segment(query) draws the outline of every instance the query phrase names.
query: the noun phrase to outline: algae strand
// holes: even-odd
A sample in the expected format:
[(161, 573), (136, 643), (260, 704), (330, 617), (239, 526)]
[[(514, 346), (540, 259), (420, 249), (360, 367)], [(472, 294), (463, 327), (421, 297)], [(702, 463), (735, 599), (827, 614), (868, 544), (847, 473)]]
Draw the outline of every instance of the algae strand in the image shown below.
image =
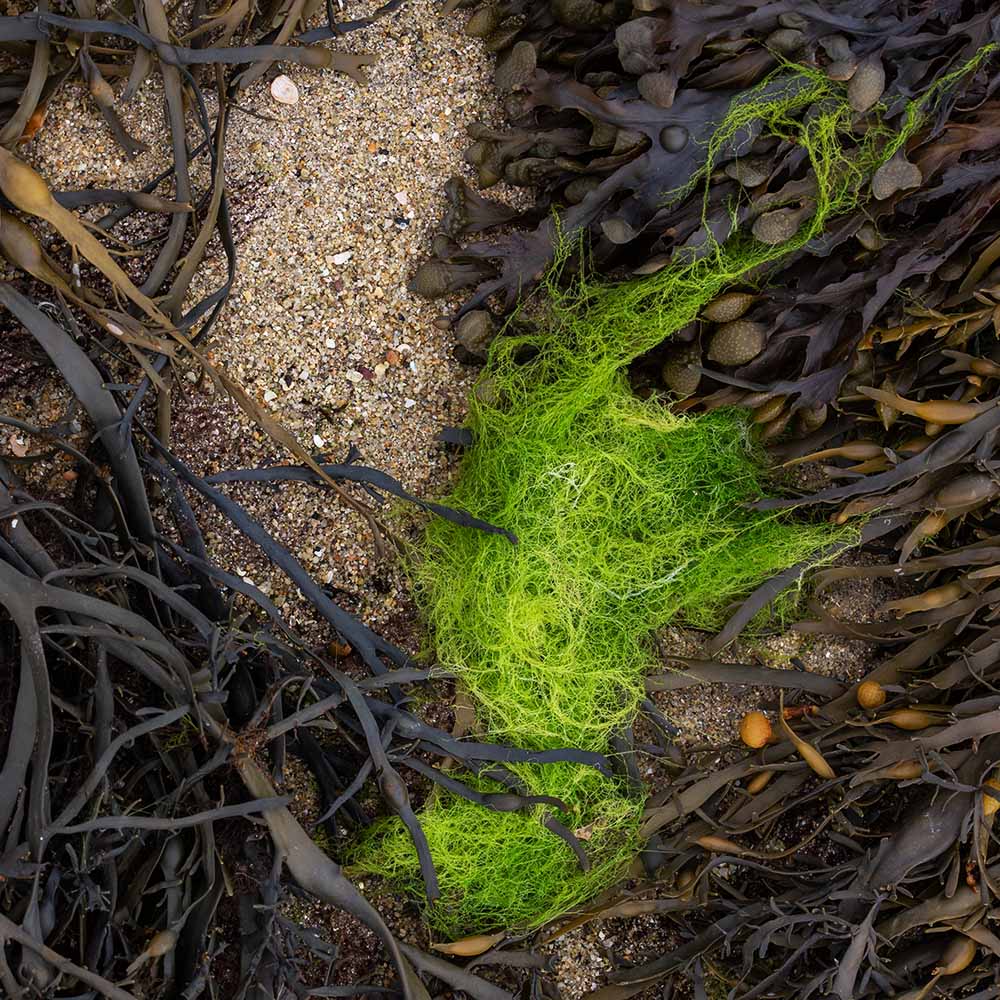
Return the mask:
[[(790, 239), (776, 245), (758, 240), (741, 225), (719, 243), (709, 225), (699, 251), (676, 251), (672, 263), (651, 277), (618, 285), (591, 281), (585, 271), (566, 287), (557, 267), (549, 275), (542, 333), (497, 338), (469, 412), (474, 441), (448, 503), (514, 532), (518, 545), (438, 520), (429, 526), (413, 578), (439, 663), (462, 676), (490, 738), (537, 749), (573, 746), (602, 751), (636, 716), (652, 657), (650, 635), (671, 620), (706, 629), (718, 624), (725, 605), (793, 564), (816, 558), (831, 542), (851, 537), (830, 526), (761, 515), (748, 507), (768, 487), (747, 420), (735, 411), (716, 411), (695, 418), (673, 415), (659, 399), (641, 400), (629, 389), (627, 364), (697, 318), (701, 309), (738, 280), (765, 280), (767, 265), (806, 246), (832, 218), (858, 206), (873, 173), (920, 127), (944, 84), (976, 65), (981, 55), (910, 104), (897, 134), (873, 120), (859, 134), (844, 86), (811, 68), (790, 65), (734, 101), (706, 149), (705, 165), (695, 178), (706, 185), (716, 160), (743, 134), (767, 134), (794, 141), (805, 151), (813, 181), (814, 210)], [(582, 873), (570, 848), (544, 830), (544, 808), (500, 815), (437, 790), (421, 818), (441, 882), (442, 900), (426, 911), (432, 927), (451, 934), (540, 925), (618, 881), (637, 846), (641, 804), (624, 780), (606, 779), (584, 766), (512, 767), (530, 793), (556, 795), (569, 805), (558, 821), (585, 835), (591, 870)], [(354, 865), (417, 890), (420, 874), (412, 844), (398, 821), (378, 825), (355, 850)], [(690, 191), (664, 193), (667, 201)]]

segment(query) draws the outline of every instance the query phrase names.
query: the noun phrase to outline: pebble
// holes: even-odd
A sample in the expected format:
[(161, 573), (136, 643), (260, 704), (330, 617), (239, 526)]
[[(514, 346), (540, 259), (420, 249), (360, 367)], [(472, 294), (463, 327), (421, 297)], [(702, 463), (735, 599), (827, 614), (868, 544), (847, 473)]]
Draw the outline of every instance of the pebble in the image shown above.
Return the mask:
[(333, 255), (333, 263), (337, 265), (342, 265), (350, 261), (353, 255), (353, 251), (344, 251)]

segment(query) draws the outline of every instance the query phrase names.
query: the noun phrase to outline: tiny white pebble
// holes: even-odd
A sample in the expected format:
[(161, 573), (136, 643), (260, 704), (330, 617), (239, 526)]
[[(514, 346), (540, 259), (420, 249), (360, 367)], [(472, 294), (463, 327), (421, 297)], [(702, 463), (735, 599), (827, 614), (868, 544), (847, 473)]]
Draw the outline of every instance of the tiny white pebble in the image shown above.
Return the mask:
[(335, 264), (340, 265), (347, 263), (351, 258), (354, 252), (349, 250), (334, 254), (332, 259)]
[(415, 400), (407, 397), (404, 401), (404, 407), (408, 409), (413, 408), (416, 404)]
[(313, 442), (316, 447), (320, 448), (324, 447), (325, 443), (324, 439), (318, 434), (313, 434)]
[(398, 345), (398, 350), (401, 352), (409, 352), (414, 349), (408, 344), (404, 342)]
[(384, 375), (387, 370), (387, 365), (384, 363), (379, 363), (374, 366), (374, 371), (376, 375), (380, 377)]
[(263, 395), (263, 399), (267, 402), (271, 402), (277, 398), (277, 394), (268, 388)]
[(408, 194), (404, 191), (399, 191), (395, 193), (395, 198), (398, 203), (403, 206), (407, 205), (409, 201)]
[(336, 341), (332, 338), (327, 338), (325, 341), (325, 347), (333, 349), (336, 345)]
[(304, 381), (308, 381), (310, 377), (310, 373), (308, 369), (302, 369), (299, 374), (300, 380)]
[(194, 370), (185, 372), (185, 377), (188, 382), (193, 383), (197, 382), (198, 375)]
[(363, 379), (363, 375), (358, 371), (354, 369), (351, 369), (346, 372), (346, 378), (353, 383), (360, 383)]
[(438, 133), (432, 131), (430, 134), (430, 138), (431, 142), (436, 144), (440, 142), (440, 137)]

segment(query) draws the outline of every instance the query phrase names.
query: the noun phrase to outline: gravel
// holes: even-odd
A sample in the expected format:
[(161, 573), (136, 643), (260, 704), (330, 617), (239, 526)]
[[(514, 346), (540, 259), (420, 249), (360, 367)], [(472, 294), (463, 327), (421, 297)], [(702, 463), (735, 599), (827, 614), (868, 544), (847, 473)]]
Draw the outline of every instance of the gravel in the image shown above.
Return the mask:
[[(855, 682), (871, 669), (876, 644), (849, 636), (814, 635), (786, 629), (777, 624), (769, 629), (762, 628), (757, 635), (745, 633), (717, 659), (778, 669), (790, 668), (794, 657), (805, 671)], [(659, 709), (679, 729), (678, 742), (691, 748), (706, 746), (718, 747), (738, 742), (738, 723), (745, 713), (756, 710), (774, 711), (778, 704), (778, 688), (716, 684), (656, 693), (653, 698)], [(899, 581), (892, 579), (864, 578), (843, 580), (822, 593), (821, 606), (840, 622), (872, 622), (885, 618), (879, 607), (902, 593)], [(675, 657), (705, 658), (704, 636), (671, 626), (659, 635), (659, 652), (664, 658)], [(869, 555), (851, 552), (836, 561), (838, 567), (873, 563)], [(791, 704), (808, 702), (809, 698), (786, 692), (786, 701)], [(797, 617), (812, 618), (804, 601)]]
[[(454, 360), (453, 335), (432, 326), (442, 307), (410, 296), (405, 283), (427, 248), (443, 209), (442, 183), (465, 168), (461, 158), (470, 121), (499, 122), (499, 108), (491, 82), (492, 60), (480, 41), (461, 34), (462, 14), (445, 18), (430, 0), (414, 0), (404, 10), (335, 42), (337, 49), (378, 54), (366, 88), (341, 75), (282, 65), (252, 86), (232, 113), (227, 158), (227, 187), (240, 266), (231, 302), (211, 338), (210, 357), (274, 412), (304, 445), (338, 462), (356, 445), (364, 463), (389, 472), (420, 497), (440, 494), (457, 464), (455, 454), (434, 441), (441, 426), (461, 424), (476, 370)], [(287, 544), (316, 579), (333, 587), (345, 604), (380, 630), (407, 610), (406, 592), (393, 561), (379, 557), (366, 522), (331, 497), (305, 486), (235, 485), (229, 492)], [(130, 162), (122, 155), (82, 89), (70, 89), (51, 110), (46, 126), (26, 153), (54, 187), (137, 186), (168, 164), (158, 83), (152, 78), (123, 113), (129, 128), (150, 150)], [(292, 460), (189, 368), (173, 392), (173, 447), (199, 473)], [(297, 602), (292, 587), (210, 512), (200, 510), (208, 522), (208, 541), (218, 559), (268, 592), (294, 626), (307, 633), (319, 625)], [(225, 260), (218, 245), (191, 290), (197, 296), (216, 286), (223, 276)], [(290, 78), (300, 92), (297, 104), (284, 106), (272, 97), (270, 83), (280, 73)], [(390, 529), (406, 536), (408, 518), (389, 513)], [(376, 8), (368, 2), (350, 6), (344, 17), (362, 17)]]

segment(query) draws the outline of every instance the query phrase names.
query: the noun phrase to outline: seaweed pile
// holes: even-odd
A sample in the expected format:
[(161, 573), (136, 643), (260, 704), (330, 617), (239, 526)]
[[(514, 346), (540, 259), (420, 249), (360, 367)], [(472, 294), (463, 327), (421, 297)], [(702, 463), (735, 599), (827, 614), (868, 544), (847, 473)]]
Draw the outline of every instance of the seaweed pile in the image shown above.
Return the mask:
[[(815, 210), (805, 151), (780, 136), (761, 137), (751, 118), (718, 159), (708, 194), (695, 183), (731, 101), (790, 62), (814, 67), (849, 96), (853, 111), (864, 116), (877, 106), (879, 121), (899, 135), (908, 103), (994, 40), (994, 12), (989, 5), (951, 2), (933, 6), (875, 2), (663, 3), (647, 0), (633, 6), (584, 0), (469, 2), (449, 5), (475, 9), (465, 29), (499, 54), (497, 81), (511, 126), (497, 130), (473, 125), (467, 157), (484, 189), (501, 180), (533, 188), (537, 204), (522, 214), (484, 198), (458, 177), (446, 186), (451, 202), (435, 246), (435, 258), (417, 271), (412, 288), (430, 298), (471, 287), (454, 320), (495, 305), (506, 311), (544, 277), (562, 239), (586, 235), (590, 265), (599, 273), (652, 273), (683, 246), (697, 252), (711, 235), (720, 240), (738, 224), (751, 224), (772, 243), (784, 243)], [(871, 212), (845, 218), (810, 255), (827, 260), (865, 226), (860, 240), (873, 244), (880, 217), (893, 213), (898, 192), (920, 185), (925, 202), (963, 189), (951, 174), (943, 189), (931, 195), (962, 150), (990, 147), (989, 120), (979, 121), (970, 102), (968, 124), (976, 133), (941, 147), (918, 181), (903, 151), (880, 178)], [(937, 109), (933, 132), (938, 133), (962, 98), (959, 87)], [(503, 235), (460, 245), (464, 238), (497, 230)], [(840, 178), (841, 189), (855, 178)]]
[[(757, 507), (829, 505), (837, 522), (867, 514), (882, 534), (869, 566), (824, 569), (814, 576), (813, 619), (796, 624), (798, 632), (847, 635), (872, 641), (880, 651), (870, 672), (856, 684), (797, 697), (795, 706), (747, 716), (740, 734), (756, 751), (710, 775), (691, 767), (651, 800), (644, 821), (650, 869), (671, 898), (690, 902), (682, 945), (653, 963), (615, 972), (602, 997), (625, 998), (658, 981), (712, 976), (727, 984), (732, 996), (997, 996), (1000, 947), (991, 916), (1000, 885), (1000, 843), (994, 826), (1000, 802), (1000, 700), (996, 685), (1000, 556), (996, 443), (1000, 425), (996, 284), (988, 277), (999, 240), (995, 221), (979, 233), (961, 271), (929, 276), (921, 307), (897, 300), (863, 342), (870, 384), (841, 388), (838, 421), (820, 429), (822, 440), (781, 445), (786, 461), (827, 461), (832, 485), (793, 501), (762, 500)], [(909, 580), (914, 593), (885, 603), (883, 622), (844, 621), (823, 608), (822, 593), (842, 580), (867, 577)], [(765, 683), (808, 691), (809, 677), (753, 677), (760, 669), (712, 661), (674, 662), (677, 672), (647, 680), (650, 692), (701, 683)], [(906, 395), (879, 385), (905, 386)]]
[[(512, 128), (478, 132), (470, 155), (485, 185), (502, 177), (538, 186), (538, 206), (519, 216), (453, 181), (447, 231), (414, 285), (431, 294), (475, 286), (458, 317), (488, 341), (496, 321), (482, 308), (498, 292), (509, 305), (548, 274), (541, 329), (513, 325), (495, 343), (472, 405), (472, 446), (455, 497), (430, 505), (429, 556), (414, 569), (446, 666), (462, 671), (485, 706), (483, 737), (456, 736), (422, 721), (406, 704), (432, 671), (356, 619), (224, 491), (228, 482), (306, 480), (359, 511), (379, 537), (382, 496), (415, 499), (379, 471), (307, 451), (207, 357), (203, 346), (227, 297), (235, 262), (224, 188), (227, 125), (239, 91), (281, 58), (359, 75), (368, 58), (331, 53), (315, 44), (366, 21), (301, 30), (315, 4), (194, 6), (182, 37), (156, 1), (102, 20), (92, 5), (0, 18), (0, 36), (25, 68), (10, 75), (0, 142), (0, 252), (33, 281), (0, 283), (0, 305), (67, 393), (67, 415), (49, 427), (2, 415), (0, 422), (73, 463), (77, 487), (65, 505), (31, 485), (32, 454), (0, 464), (0, 644), (17, 674), (0, 705), (0, 990), (13, 997), (183, 998), (364, 995), (389, 989), (423, 1000), (439, 985), (485, 1000), (510, 998), (473, 967), (509, 963), (530, 971), (529, 996), (542, 995), (540, 956), (504, 945), (623, 876), (638, 850), (646, 873), (574, 921), (659, 912), (674, 922), (679, 946), (648, 964), (618, 966), (600, 996), (614, 1000), (690, 981), (695, 997), (721, 981), (734, 997), (1000, 996), (992, 915), (1000, 877), (1000, 695), (996, 695), (1000, 382), (1000, 185), (997, 20), (985, 4), (751, 3), (491, 3), (469, 23), (498, 52)], [(862, 684), (710, 659), (647, 678), (642, 629), (680, 614), (702, 628), (721, 623), (726, 602), (766, 577), (707, 646), (716, 657), (782, 588), (859, 537), (877, 564), (812, 572), (814, 619), (796, 628), (864, 637), (885, 652)], [(125, 152), (135, 150), (106, 81), (124, 76), (126, 97), (152, 71), (160, 74), (175, 164), (141, 191), (54, 192), (12, 151), (43, 124), (51, 96), (79, 73)], [(187, 355), (293, 456), (297, 464), (198, 476), (169, 450), (171, 363)], [(654, 700), (659, 689), (718, 682), (783, 688), (779, 701), (743, 720), (743, 744), (720, 770), (680, 758)], [(496, 931), (445, 947), (466, 966), (401, 943), (320, 844), (349, 842), (424, 894), (439, 928)], [(205, 505), (226, 519), (289, 577), (334, 640), (319, 644), (296, 633), (261, 591), (210, 559), (195, 511)], [(336, 982), (338, 949), (292, 919), (286, 901), (301, 898), (340, 907), (372, 928), (394, 965), (397, 984)], [(553, 715), (521, 714), (527, 679), (516, 667), (534, 637), (545, 654), (584, 624), (593, 669), (543, 691)], [(889, 604), (880, 623), (836, 621), (821, 601), (824, 589), (854, 575), (910, 579), (920, 591)], [(530, 561), (582, 538), (574, 510), (590, 518), (576, 573), (560, 572), (570, 608), (596, 579), (590, 618), (547, 605), (554, 563)], [(778, 465), (822, 462), (831, 486), (771, 500), (757, 433)], [(279, 791), (290, 754), (315, 776), (323, 814), (306, 830)], [(558, 861), (568, 895), (514, 912), (540, 848)], [(197, 303), (188, 302), (193, 277), (217, 237), (228, 259), (228, 280)], [(468, 674), (469, 644), (505, 643), (497, 676)], [(673, 779), (643, 802), (639, 753), (656, 754)], [(122, 268), (114, 228), (129, 218), (149, 228)], [(358, 798), (374, 786), (393, 824), (370, 833)], [(454, 852), (479, 831), (508, 874)], [(427, 810), (415, 811), (402, 771), (440, 786)], [(495, 633), (499, 594), (521, 593), (523, 614)], [(484, 899), (468, 900), (469, 879), (506, 896), (482, 925)], [(458, 237), (512, 225), (501, 240), (458, 247)], [(631, 722), (641, 708), (658, 745), (639, 747)], [(194, 158), (210, 164), (206, 190), (193, 190)], [(77, 212), (99, 203), (113, 207), (96, 225)], [(347, 647), (369, 675), (358, 680), (341, 661)], [(466, 867), (457, 901), (442, 874)], [(638, 400), (630, 378), (664, 381)], [(652, 535), (674, 548), (637, 559)], [(483, 599), (470, 625), (456, 599)], [(539, 495), (561, 517), (540, 521)], [(679, 548), (699, 558), (669, 566)]]
[[(647, 679), (647, 693), (710, 682), (783, 688), (778, 702), (747, 718), (727, 764), (709, 771), (697, 760), (678, 765), (671, 783), (651, 793), (640, 828), (646, 877), (575, 920), (662, 912), (675, 926), (680, 946), (647, 964), (617, 968), (598, 997), (614, 1000), (687, 982), (697, 997), (720, 988), (730, 997), (998, 996), (1000, 941), (991, 925), (1000, 881), (1000, 843), (993, 827), (1000, 800), (1000, 698), (997, 694), (1000, 436), (1000, 159), (997, 154), (998, 20), (988, 5), (780, 4), (492, 4), (477, 7), (468, 28), (503, 53), (497, 75), (513, 125), (489, 133), (477, 128), (469, 154), (484, 187), (502, 178), (537, 185), (538, 205), (520, 216), (451, 181), (452, 205), (430, 262), (415, 275), (414, 289), (430, 295), (473, 288), (456, 315), (460, 337), (475, 329), (483, 345), (495, 335), (496, 317), (542, 280), (540, 317), (515, 318), (494, 341), (473, 410), (470, 467), (482, 466), (480, 432), (532, 415), (531, 392), (558, 391), (566, 353), (578, 361), (580, 393), (625, 369), (669, 413), (709, 421), (733, 406), (744, 410), (778, 466), (817, 463), (831, 485), (792, 498), (759, 500), (754, 509), (827, 514), (834, 525), (859, 525), (872, 565), (812, 572), (812, 619), (797, 630), (865, 638), (881, 650), (868, 677), (855, 684), (725, 661), (720, 656), (757, 612), (804, 569), (795, 565), (755, 591), (708, 644), (710, 660), (672, 662), (675, 671)], [(917, 592), (886, 604), (879, 622), (838, 621), (820, 599), (828, 586), (858, 576), (907, 581)], [(459, 246), (457, 238), (503, 226), (514, 229), (493, 240)], [(576, 399), (564, 391), (550, 421), (576, 419)], [(628, 730), (615, 747), (626, 763), (636, 751)]]
[[(291, 892), (280, 878), (286, 864), (299, 895), (346, 910), (372, 928), (394, 962), (406, 997), (428, 997), (416, 969), (487, 1000), (496, 996), (479, 978), (398, 942), (377, 913), (318, 844), (365, 822), (353, 799), (372, 773), (386, 802), (422, 837), (397, 769), (417, 748), (486, 768), (537, 757), (517, 750), (456, 741), (400, 708), (404, 688), (431, 676), (403, 651), (365, 627), (313, 581), (291, 553), (216, 485), (242, 479), (324, 481), (307, 467), (294, 465), (197, 477), (136, 416), (132, 436), (119, 436), (126, 411), (101, 368), (65, 330), (9, 284), (2, 284), (0, 298), (47, 354), (96, 432), (94, 446), (80, 450), (55, 427), (36, 427), (11, 417), (0, 419), (70, 457), (91, 483), (72, 511), (27, 491), (7, 462), (0, 464), (4, 535), (0, 543), (0, 602), (6, 611), (1, 640), (17, 698), (0, 719), (6, 752), (0, 775), (1, 876), (0, 983), (6, 996), (184, 997), (215, 995), (220, 956), (236, 943), (216, 934), (220, 902), (235, 895), (240, 921), (238, 975), (228, 980), (238, 997), (364, 993), (368, 983), (333, 987), (302, 972), (310, 957), (332, 972), (337, 948), (290, 920), (278, 906)], [(294, 633), (262, 591), (211, 561), (188, 496), (206, 501), (282, 569), (337, 639), (319, 648)], [(288, 810), (289, 797), (275, 792), (290, 752), (312, 770), (326, 811), (309, 833)], [(323, 464), (322, 477), (362, 485), (372, 499), (387, 494), (413, 500), (394, 479), (364, 466)], [(353, 650), (372, 675), (355, 682), (340, 667), (345, 648)], [(344, 746), (330, 749), (310, 733), (310, 725), (348, 733)], [(270, 852), (239, 818), (262, 817), (273, 846)], [(430, 504), (441, 515), (475, 527), (475, 519)], [(602, 762), (596, 755), (550, 754), (550, 758)]]

